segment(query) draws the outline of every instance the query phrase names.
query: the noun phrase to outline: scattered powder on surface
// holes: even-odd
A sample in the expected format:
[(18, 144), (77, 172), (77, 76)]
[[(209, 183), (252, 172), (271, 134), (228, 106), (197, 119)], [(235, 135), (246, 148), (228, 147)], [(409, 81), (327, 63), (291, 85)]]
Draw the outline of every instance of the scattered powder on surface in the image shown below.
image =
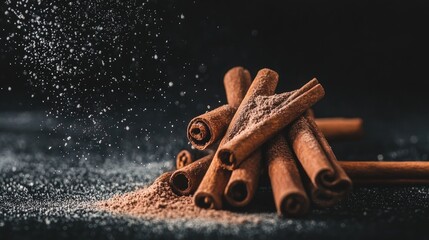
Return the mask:
[(145, 188), (135, 190), (135, 191), (115, 196), (109, 199), (95, 203), (96, 207), (101, 210), (119, 214), (152, 219), (181, 219), (186, 220), (197, 219), (213, 221), (218, 221), (224, 223), (244, 223), (249, 222), (258, 223), (262, 219), (252, 214), (238, 213), (222, 210), (207, 210), (196, 207), (193, 203), (192, 196), (179, 196), (172, 192), (168, 182), (171, 172), (168, 172), (163, 174), (155, 180), (153, 184)]

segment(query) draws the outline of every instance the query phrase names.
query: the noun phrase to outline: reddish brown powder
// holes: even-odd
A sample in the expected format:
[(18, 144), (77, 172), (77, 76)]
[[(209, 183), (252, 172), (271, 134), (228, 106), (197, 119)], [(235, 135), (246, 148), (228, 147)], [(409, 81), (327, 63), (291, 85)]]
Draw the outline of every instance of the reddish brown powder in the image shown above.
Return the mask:
[(275, 114), (279, 110), (290, 102), (289, 97), (294, 91), (277, 94), (266, 96), (257, 96), (251, 100), (244, 106), (238, 121), (241, 124), (236, 124), (233, 129), (229, 134), (228, 138), (232, 139), (233, 137), (238, 135), (246, 130), (251, 130), (254, 126)]
[(192, 200), (192, 196), (178, 196), (172, 192), (168, 182), (171, 172), (167, 172), (158, 177), (153, 184), (148, 187), (113, 197), (104, 201), (97, 202), (95, 206), (99, 209), (110, 212), (138, 217), (161, 219), (182, 219), (186, 220), (199, 218), (197, 219), (223, 222), (238, 223), (253, 222), (257, 223), (261, 220), (254, 215), (235, 213), (229, 211), (219, 210), (208, 210), (199, 208), (194, 205)]

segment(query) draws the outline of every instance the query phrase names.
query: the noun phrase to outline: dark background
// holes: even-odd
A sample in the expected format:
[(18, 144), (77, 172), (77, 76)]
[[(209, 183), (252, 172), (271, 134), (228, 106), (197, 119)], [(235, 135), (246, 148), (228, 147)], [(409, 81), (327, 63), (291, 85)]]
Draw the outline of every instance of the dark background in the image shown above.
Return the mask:
[[(427, 84), (426, 78), (428, 41), (426, 30), (428, 26), (428, 4), (424, 1), (334, 1), (324, 2), (308, 1), (204, 1), (200, 2), (184, 1), (154, 1), (152, 8), (161, 10), (164, 21), (163, 25), (165, 37), (170, 40), (170, 55), (164, 68), (168, 74), (154, 84), (154, 88), (165, 86), (165, 79), (178, 83), (185, 89), (197, 84), (200, 89), (207, 88), (211, 95), (221, 94), (221, 97), (204, 99), (204, 103), (215, 103), (220, 98), (223, 102), (222, 76), (232, 66), (241, 65), (251, 70), (253, 77), (260, 68), (267, 67), (278, 71), (281, 79), (279, 91), (295, 88), (316, 76), (326, 88), (328, 101), (344, 103), (348, 110), (343, 114), (362, 114), (356, 111), (366, 111), (376, 114), (382, 108), (403, 112), (424, 110), (428, 97), (425, 93)], [(24, 93), (21, 101), (26, 101), (25, 94), (29, 87), (26, 78), (22, 76), (23, 67), (18, 64), (10, 65), (21, 52), (12, 48), (0, 55), (0, 83), (2, 87), (12, 86), (14, 90), (13, 95)], [(0, 24), (6, 33), (14, 31), (14, 27), (2, 17)], [(185, 17), (181, 25), (175, 24), (177, 15), (183, 13)], [(2, 99), (10, 99), (8, 93), (2, 92)], [(363, 102), (366, 107), (362, 109), (354, 108)], [(198, 82), (192, 77), (196, 74), (201, 75)], [(196, 93), (196, 99), (204, 98), (204, 95)], [(141, 84), (132, 87), (137, 93)], [(143, 43), (142, 49), (152, 47)], [(1, 44), (6, 46), (4, 37)], [(87, 83), (97, 85), (96, 81)], [(144, 78), (152, 78), (150, 74)], [(114, 71), (120, 72), (118, 67)]]
[[(332, 142), (332, 146), (339, 160), (429, 160), (429, 136), (427, 102), (428, 39), (427, 35), (429, 6), (426, 1), (194, 1), (149, 1), (147, 7), (163, 21), (147, 29), (143, 23), (156, 21), (148, 15), (141, 23), (135, 17), (142, 12), (134, 11), (135, 1), (104, 0), (100, 1), (83, 1), (69, 12), (68, 1), (42, 1), (42, 5), (58, 4), (60, 12), (46, 17), (56, 17), (67, 26), (79, 28), (82, 21), (89, 24), (81, 30), (90, 32), (102, 19), (112, 29), (96, 33), (101, 44), (93, 47), (105, 50), (101, 55), (86, 55), (77, 65), (85, 74), (69, 79), (58, 79), (66, 83), (82, 83), (82, 87), (67, 98), (60, 98), (52, 84), (43, 88), (30, 85), (31, 77), (23, 73), (38, 66), (21, 60), (25, 54), (22, 43), (26, 33), (17, 30), (15, 16), (0, 16), (0, 171), (0, 239), (52, 238), (57, 239), (174, 239), (226, 239), (334, 238), (353, 239), (426, 239), (428, 235), (429, 213), (429, 186), (356, 187), (347, 199), (331, 209), (313, 209), (308, 216), (298, 219), (278, 219), (272, 205), (268, 211), (250, 213), (262, 218), (261, 222), (232, 225), (195, 220), (191, 222), (136, 219), (97, 211), (86, 204), (145, 186), (161, 173), (172, 169), (174, 156), (182, 147), (188, 147), (185, 132), (187, 123), (194, 116), (226, 102), (221, 78), (228, 69), (238, 65), (248, 68), (254, 77), (260, 68), (269, 67), (280, 74), (279, 92), (294, 89), (316, 76), (326, 89), (326, 97), (315, 105), (316, 116), (347, 117), (363, 117), (365, 136), (357, 141)], [(83, 119), (108, 103), (118, 106), (106, 115), (115, 117), (95, 119), (99, 122), (92, 130)], [(113, 35), (124, 36), (121, 57), (113, 64), (103, 68), (100, 59), (118, 55), (114, 45), (109, 44)], [(120, 76), (125, 74), (132, 80), (111, 84), (103, 76)], [(159, 40), (146, 39), (147, 30), (162, 33)], [(116, 18), (113, 23), (108, 23), (104, 10), (112, 10)], [(83, 112), (73, 112), (77, 102), (85, 98)], [(164, 61), (153, 61), (154, 46), (158, 46), (157, 53)], [(130, 62), (131, 56), (140, 59), (139, 66)], [(5, 38), (12, 33), (18, 33), (12, 42)], [(10, 7), (1, 3), (0, 15)], [(126, 123), (119, 122), (114, 118), (128, 118)], [(94, 6), (99, 7), (100, 14), (94, 14)], [(129, 101), (129, 96), (138, 96), (138, 100)], [(126, 125), (131, 127), (130, 131), (123, 130)], [(43, 102), (47, 95), (52, 101)], [(98, 144), (101, 135), (104, 143)], [(98, 73), (106, 74), (97, 78)]]

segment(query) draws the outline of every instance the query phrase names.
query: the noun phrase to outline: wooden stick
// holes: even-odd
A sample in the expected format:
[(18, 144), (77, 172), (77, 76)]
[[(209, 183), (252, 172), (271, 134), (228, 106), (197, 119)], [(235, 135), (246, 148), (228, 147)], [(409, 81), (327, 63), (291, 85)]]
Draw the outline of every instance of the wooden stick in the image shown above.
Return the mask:
[(270, 140), (267, 144), (266, 156), (268, 168), (268, 172), (271, 183), (273, 193), (277, 212), (280, 216), (293, 217), (297, 217), (305, 215), (309, 209), (310, 202), (301, 180), (301, 177), (296, 164), (295, 158), (284, 137), (280, 135), (278, 135)]
[(261, 160), (262, 156), (260, 150), (257, 150), (245, 161), (238, 168), (233, 171), (225, 190), (225, 198), (229, 204), (235, 207), (243, 207), (249, 204), (253, 198), (257, 188), (259, 182), (259, 178), (261, 171)]
[(188, 125), (187, 132), (187, 136), (191, 144), (196, 148), (202, 150), (211, 146), (219, 140), (224, 134), (234, 114), (245, 95), (245, 94), (251, 83), (251, 80), (249, 71), (241, 67), (234, 67), (227, 72), (224, 77), (224, 83), (228, 104), (215, 109), (192, 119)]
[(308, 116), (301, 116), (291, 125), (288, 134), (289, 140), (300, 163), (310, 182), (310, 195), (314, 203), (322, 207), (327, 207), (333, 205), (344, 197), (351, 189), (351, 180), (340, 166), (331, 148), (312, 118)]
[[(221, 162), (218, 157), (219, 147), (201, 183), (194, 196), (194, 202), (198, 207), (207, 208), (222, 209), (222, 200), (225, 188), (231, 175), (231, 172), (221, 166)], [(277, 85), (278, 79), (278, 73), (268, 69), (264, 69), (259, 71), (251, 87), (248, 91), (258, 95), (264, 95), (273, 94)], [(230, 141), (235, 132), (236, 123), (239, 121), (239, 115), (235, 114), (227, 130), (225, 135), (221, 141), (219, 146), (223, 146), (226, 142)], [(245, 101), (248, 96), (247, 94), (243, 101)], [(255, 82), (260, 84), (254, 84)]]
[(254, 151), (303, 113), (324, 96), (324, 89), (315, 78), (294, 92), (286, 93), (271, 97), (266, 97), (257, 90), (265, 88), (266, 83), (255, 79), (237, 111), (234, 117), (237, 121), (231, 124), (236, 130), (229, 133), (231, 140), (220, 146), (217, 154), (224, 168), (231, 170), (236, 168)]

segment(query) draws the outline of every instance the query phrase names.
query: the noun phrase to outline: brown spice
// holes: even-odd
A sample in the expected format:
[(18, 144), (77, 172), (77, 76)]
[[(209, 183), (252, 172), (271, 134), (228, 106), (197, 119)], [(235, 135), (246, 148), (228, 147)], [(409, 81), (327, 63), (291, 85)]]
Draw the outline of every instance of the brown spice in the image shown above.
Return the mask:
[[(224, 168), (231, 170), (236, 168), (254, 151), (298, 117), (324, 96), (324, 88), (318, 83), (317, 79), (313, 79), (299, 89), (290, 93), (286, 93), (279, 96), (283, 96), (284, 101), (275, 101), (278, 96), (272, 97), (264, 96), (253, 89), (269, 88), (265, 86), (263, 81), (257, 81), (255, 79), (242, 103), (236, 113), (231, 123), (236, 131), (227, 131), (227, 135), (232, 139), (220, 146), (217, 154)], [(246, 114), (247, 104), (255, 105), (251, 108), (260, 113), (255, 116)], [(267, 101), (275, 106), (267, 107), (271, 104), (265, 104)], [(257, 106), (262, 103), (262, 110)]]
[(297, 165), (295, 157), (288, 145), (285, 138), (281, 135), (277, 135), (267, 143), (267, 147), (266, 154), (269, 176), (273, 192), (277, 213), (282, 216), (289, 217), (297, 217), (305, 215), (309, 211), (310, 202), (303, 185)]
[(101, 210), (119, 214), (152, 219), (181, 219), (186, 220), (197, 219), (213, 221), (218, 221), (224, 223), (234, 223), (239, 224), (249, 222), (259, 223), (260, 218), (254, 215), (234, 213), (227, 211), (209, 210), (198, 208), (193, 204), (191, 196), (179, 196), (173, 193), (168, 183), (168, 179), (171, 175), (171, 172), (162, 174), (152, 185), (146, 188), (140, 189), (127, 193), (121, 195), (117, 195), (109, 199), (95, 203), (96, 207)]
[(196, 148), (200, 150), (206, 149), (212, 145), (225, 133), (226, 129), (234, 114), (236, 109), (227, 104), (194, 118), (190, 121), (187, 130), (187, 136), (192, 145)]
[[(225, 188), (231, 175), (231, 172), (222, 166), (219, 157), (219, 149), (218, 149), (199, 187), (194, 195), (194, 203), (198, 206), (204, 208), (208, 208), (221, 209), (223, 204), (222, 201)], [(256, 96), (263, 95), (273, 94), (275, 90), (278, 80), (278, 75), (276, 72), (269, 69), (261, 69), (258, 73), (253, 82), (242, 102), (239, 108), (242, 108), (243, 102), (247, 103)], [(221, 146), (230, 140), (230, 136), (233, 136), (232, 132), (234, 132), (238, 122), (240, 121), (240, 114), (236, 113), (232, 119), (225, 135), (221, 141), (219, 146)]]
[(332, 206), (344, 197), (351, 189), (351, 181), (347, 175), (338, 163), (336, 157), (328, 143), (311, 117), (307, 115), (299, 117), (290, 127), (288, 134), (289, 140), (300, 163), (308, 179), (308, 185), (311, 198), (314, 203), (319, 206), (324, 207)]
[(235, 207), (243, 207), (249, 204), (253, 198), (258, 186), (260, 173), (261, 173), (261, 162), (262, 156), (260, 150), (257, 150), (245, 161), (236, 169), (234, 169), (225, 190), (225, 198), (229, 204)]
[(190, 164), (195, 161), (204, 157), (211, 154), (213, 155), (214, 154), (213, 150), (209, 149), (202, 151), (201, 151), (194, 149), (183, 149), (179, 151), (179, 152), (176, 156), (176, 169), (180, 169)]
[(179, 169), (183, 168), (184, 166), (188, 165), (194, 161), (192, 154), (189, 150), (185, 149), (183, 149), (177, 154), (176, 159), (176, 168)]
[(210, 154), (178, 170), (174, 171), (170, 178), (170, 183), (171, 187), (176, 194), (181, 195), (186, 195), (193, 194), (198, 187), (213, 157), (213, 154)]
[(245, 96), (247, 91), (251, 84), (251, 76), (248, 70), (241, 67), (234, 67), (227, 72), (224, 77), (224, 84), (228, 105), (237, 109)]
[(419, 161), (403, 161), (399, 162), (385, 161), (340, 161), (339, 164), (345, 171), (353, 181), (354, 184), (363, 185), (381, 185), (400, 184), (404, 185), (429, 184), (429, 162)]
[(210, 147), (220, 140), (223, 136), (234, 114), (244, 97), (251, 83), (251, 77), (249, 71), (241, 67), (234, 67), (227, 72), (224, 77), (224, 83), (228, 104), (215, 109), (199, 116), (191, 120), (187, 129), (187, 136), (192, 145), (196, 148), (202, 150)]
[(354, 139), (356, 139), (362, 136), (363, 132), (362, 126), (363, 122), (361, 118), (316, 118), (315, 121), (317, 125), (326, 138), (330, 140)]

